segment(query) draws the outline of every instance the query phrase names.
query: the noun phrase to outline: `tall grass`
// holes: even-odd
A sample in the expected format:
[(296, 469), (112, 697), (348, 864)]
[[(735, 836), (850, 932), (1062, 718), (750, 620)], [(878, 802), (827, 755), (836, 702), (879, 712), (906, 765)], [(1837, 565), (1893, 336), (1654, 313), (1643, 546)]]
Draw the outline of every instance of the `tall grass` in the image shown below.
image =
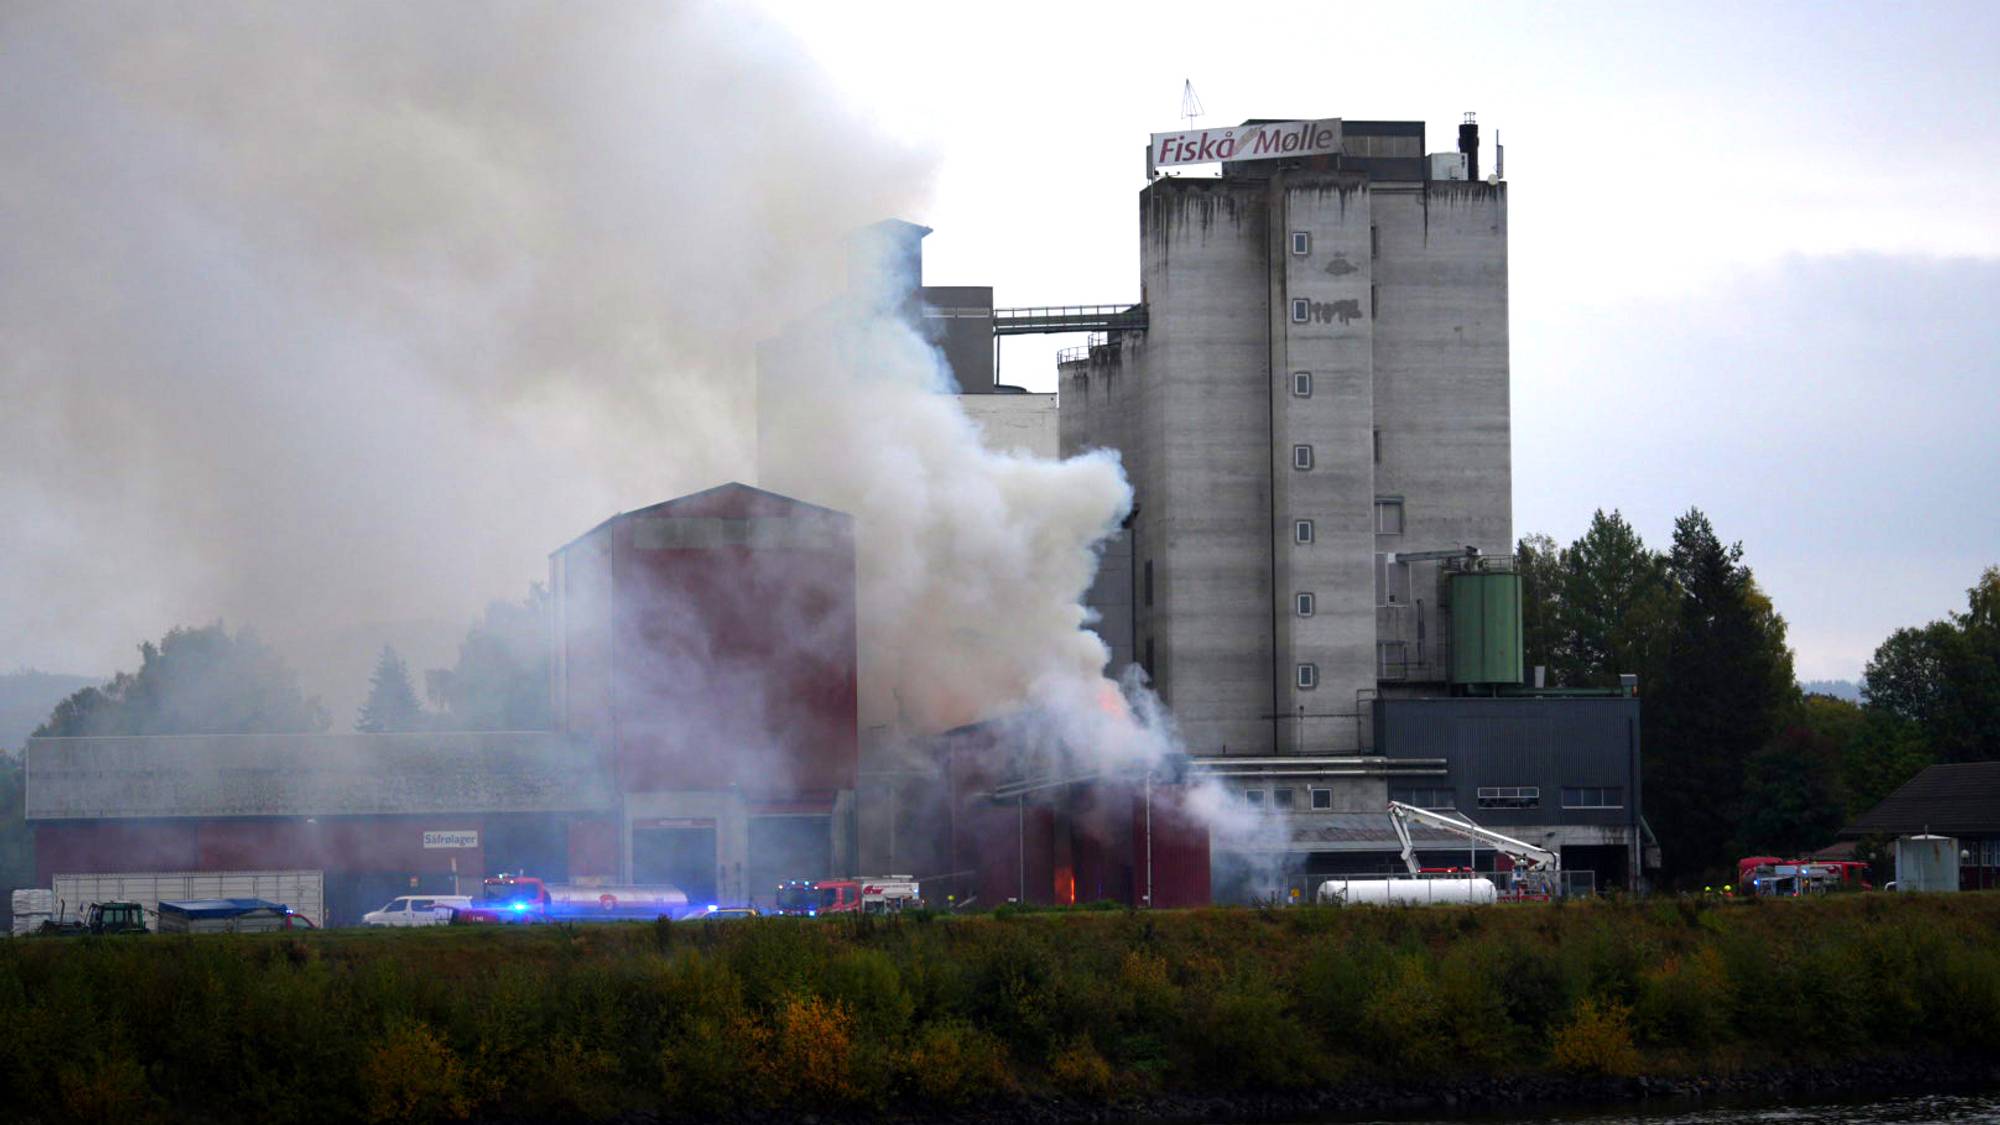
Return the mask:
[(731, 1109), (945, 1108), (1038, 1091), (1101, 1102), (1153, 1091), (1293, 1088), (1341, 1081), (1518, 1072), (1678, 1073), (1927, 1047), (2000, 1052), (2000, 894), (1733, 904), (1661, 901), (1463, 909), (1019, 913), (996, 917), (817, 920), (199, 937), (28, 939), (0, 943), (0, 1101), (17, 1117), (64, 1121), (255, 1119), (429, 1121), (479, 1116), (593, 1119), (642, 1108), (695, 1119)]

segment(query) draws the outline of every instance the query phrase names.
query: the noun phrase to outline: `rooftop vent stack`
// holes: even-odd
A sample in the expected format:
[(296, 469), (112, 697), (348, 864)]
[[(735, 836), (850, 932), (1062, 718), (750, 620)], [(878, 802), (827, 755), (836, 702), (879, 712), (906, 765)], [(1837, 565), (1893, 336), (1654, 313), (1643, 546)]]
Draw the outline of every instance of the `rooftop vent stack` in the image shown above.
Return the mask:
[(1467, 180), (1475, 182), (1479, 179), (1478, 152), (1478, 129), (1474, 112), (1467, 111), (1459, 128), (1459, 151), (1466, 156)]
[(1500, 140), (1500, 133), (1496, 128), (1495, 139), (1496, 156), (1494, 174), (1501, 179), (1505, 180), (1504, 163), (1504, 147)]

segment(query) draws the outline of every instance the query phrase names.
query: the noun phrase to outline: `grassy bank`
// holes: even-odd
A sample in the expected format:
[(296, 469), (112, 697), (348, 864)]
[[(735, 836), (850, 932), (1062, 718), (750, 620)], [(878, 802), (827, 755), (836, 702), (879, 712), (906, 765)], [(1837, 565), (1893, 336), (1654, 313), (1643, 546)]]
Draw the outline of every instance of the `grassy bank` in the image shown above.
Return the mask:
[(0, 946), (0, 1105), (42, 1120), (425, 1120), (474, 1116), (576, 1119), (644, 1109), (694, 1118), (738, 1109), (946, 1109), (1053, 1092), (1091, 1102), (1169, 1091), (1262, 1090), (1450, 1075), (1704, 1073), (1801, 1060), (1828, 1062), (1902, 1049), (2000, 1050), (2000, 894), (1905, 899), (1871, 894), (1818, 901), (1711, 904), (1682, 901), (1461, 909), (1100, 912), (836, 922), (806, 920), (247, 936), (15, 940)]

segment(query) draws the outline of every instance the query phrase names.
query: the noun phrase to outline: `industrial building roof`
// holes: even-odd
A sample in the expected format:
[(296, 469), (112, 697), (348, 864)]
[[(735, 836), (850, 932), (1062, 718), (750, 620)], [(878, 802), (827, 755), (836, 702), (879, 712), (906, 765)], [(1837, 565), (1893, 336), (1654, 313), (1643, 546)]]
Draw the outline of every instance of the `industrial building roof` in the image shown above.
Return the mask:
[(795, 514), (819, 515), (845, 521), (852, 518), (846, 513), (738, 482), (726, 483), (637, 509), (617, 513), (552, 552), (559, 555), (619, 522), (637, 517), (744, 519), (782, 517)]
[[(1312, 826), (1295, 828), (1291, 834), (1294, 847), (1317, 850), (1360, 850), (1394, 850), (1400, 846), (1391, 821), (1385, 812), (1315, 814)], [(1459, 836), (1421, 824), (1410, 825), (1412, 842), (1421, 847), (1436, 845), (1459, 847), (1464, 842)]]
[(554, 732), (427, 732), (387, 734), (294, 734), (156, 736), (30, 739), (26, 755), (26, 817), (30, 820), (329, 815), (383, 815), (443, 812), (569, 812), (607, 809), (615, 805), (614, 787), (592, 747)]
[(1843, 837), (1932, 833), (1946, 835), (2000, 835), (2000, 761), (1931, 765), (1841, 831)]

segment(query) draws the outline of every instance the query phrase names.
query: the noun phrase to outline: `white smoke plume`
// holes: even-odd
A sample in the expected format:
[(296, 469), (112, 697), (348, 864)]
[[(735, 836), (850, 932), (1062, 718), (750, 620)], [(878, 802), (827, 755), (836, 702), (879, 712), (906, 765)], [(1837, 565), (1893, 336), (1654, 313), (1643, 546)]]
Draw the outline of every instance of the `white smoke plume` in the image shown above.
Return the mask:
[[(539, 575), (545, 553), (608, 514), (758, 472), (756, 344), (842, 298), (849, 233), (883, 217), (920, 215), (932, 168), (924, 154), (879, 136), (842, 106), (796, 45), (745, 13), (719, 5), (225, 4), (8, 5), (0, 15), (0, 216), (7, 250), (0, 275), (0, 570), (10, 581), (0, 612), (0, 663), (102, 669), (173, 624), (221, 619), (254, 626), (292, 654), (316, 692), (359, 691), (374, 653), (396, 622), (462, 621)], [(1164, 722), (1137, 719), (1103, 673), (1107, 655), (1079, 606), (1100, 543), (1131, 499), (1114, 456), (1054, 462), (988, 453), (943, 386), (939, 357), (905, 322), (881, 308), (827, 323), (798, 362), (765, 372), (762, 484), (853, 513), (860, 550), (863, 722), (922, 732), (1023, 709), (1048, 716), (1057, 737), (1120, 765), (1154, 760), (1170, 739)], [(332, 666), (343, 635), (353, 663)]]
[(931, 171), (925, 156), (875, 136), (830, 97), (796, 45), (723, 6), (390, 4), (289, 6), (173, 4), (11, 5), (0, 11), (0, 188), (7, 248), (0, 275), (0, 502), (10, 517), (0, 550), (10, 594), (0, 606), (1, 663), (104, 670), (173, 624), (223, 618), (255, 625), (294, 655), (315, 691), (364, 682), (368, 665), (322, 670), (314, 645), (343, 628), (428, 619), (463, 624), (490, 598), (516, 596), (550, 550), (607, 514), (752, 473), (750, 344), (840, 285), (843, 232), (920, 203)]

